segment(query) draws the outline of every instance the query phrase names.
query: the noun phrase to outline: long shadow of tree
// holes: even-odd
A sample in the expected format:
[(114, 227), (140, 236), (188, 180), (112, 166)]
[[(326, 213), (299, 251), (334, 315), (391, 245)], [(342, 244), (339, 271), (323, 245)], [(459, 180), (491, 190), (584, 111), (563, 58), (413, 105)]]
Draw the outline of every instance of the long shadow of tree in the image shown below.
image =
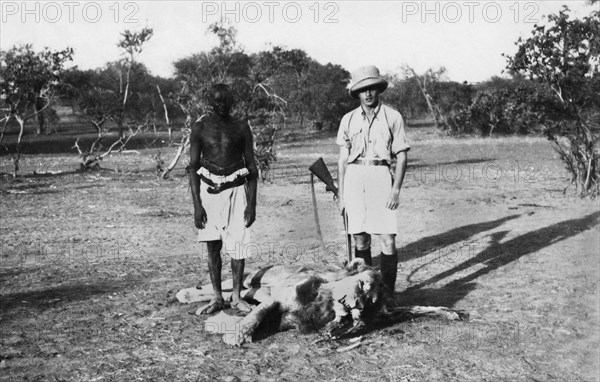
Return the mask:
[(425, 237), (415, 242), (398, 249), (399, 257), (399, 262), (405, 262), (415, 258), (423, 257), (431, 253), (454, 244), (463, 242), (476, 234), (493, 229), (503, 224), (508, 221), (518, 217), (521, 215), (515, 214), (491, 221), (487, 222), (467, 225), (453, 229), (441, 234)]
[[(582, 218), (563, 221), (525, 234), (512, 239), (504, 243), (499, 243), (507, 231), (492, 233), (492, 243), (484, 250), (475, 256), (463, 262), (452, 268), (408, 288), (395, 297), (404, 305), (409, 305), (417, 301), (419, 305), (440, 305), (449, 307), (453, 306), (475, 288), (474, 280), (514, 261), (526, 255), (534, 253), (548, 246), (564, 240), (590, 229), (599, 223), (600, 212), (595, 212)], [(468, 275), (452, 281), (441, 288), (428, 288), (427, 285), (435, 283), (478, 264), (484, 264), (485, 266)]]

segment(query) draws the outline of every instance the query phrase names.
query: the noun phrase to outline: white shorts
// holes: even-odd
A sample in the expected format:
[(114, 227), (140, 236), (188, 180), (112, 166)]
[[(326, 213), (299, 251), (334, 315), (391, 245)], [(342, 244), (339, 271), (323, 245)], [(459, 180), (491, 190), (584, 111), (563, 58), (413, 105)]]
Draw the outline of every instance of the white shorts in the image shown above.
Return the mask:
[(347, 167), (344, 179), (344, 202), (348, 217), (348, 233), (353, 234), (365, 232), (371, 234), (398, 234), (398, 225), (396, 211), (386, 208), (386, 203), (392, 188), (392, 177), (388, 166), (377, 166), (350, 164)]
[(245, 227), (244, 212), (247, 205), (247, 194), (245, 185), (242, 185), (224, 190), (217, 194), (210, 194), (207, 190), (209, 186), (203, 181), (200, 181), (200, 192), (202, 203), (207, 215), (207, 221), (204, 229), (198, 229), (198, 241), (201, 242), (221, 240), (223, 243), (222, 251), (227, 253), (231, 257), (237, 260), (246, 258), (250, 256), (250, 230)]

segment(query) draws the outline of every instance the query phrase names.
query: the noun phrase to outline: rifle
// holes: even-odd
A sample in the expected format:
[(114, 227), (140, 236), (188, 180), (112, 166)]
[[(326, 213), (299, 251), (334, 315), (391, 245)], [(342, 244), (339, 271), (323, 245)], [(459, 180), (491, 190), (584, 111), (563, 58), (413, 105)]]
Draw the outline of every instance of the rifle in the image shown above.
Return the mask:
[[(309, 168), (311, 175), (311, 187), (313, 206), (313, 211), (317, 229), (317, 233), (321, 242), (322, 248), (325, 249), (325, 245), (321, 231), (320, 226), (316, 201), (316, 197), (314, 187), (314, 175), (326, 185), (326, 191), (330, 191), (334, 194), (335, 198), (339, 198), (338, 189), (335, 185), (332, 177), (327, 167), (322, 158), (318, 158)], [(346, 253), (348, 262), (352, 261), (351, 244), (351, 236), (348, 232), (348, 220), (345, 208), (342, 212), (343, 221), (346, 237)]]

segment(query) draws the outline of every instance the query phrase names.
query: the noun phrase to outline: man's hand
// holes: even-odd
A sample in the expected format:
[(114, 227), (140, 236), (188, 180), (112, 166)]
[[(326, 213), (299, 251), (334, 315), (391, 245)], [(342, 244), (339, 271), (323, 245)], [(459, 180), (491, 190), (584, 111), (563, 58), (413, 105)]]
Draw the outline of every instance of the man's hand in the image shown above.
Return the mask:
[(245, 225), (247, 228), (251, 226), (254, 222), (256, 218), (256, 212), (255, 207), (251, 205), (247, 205), (244, 214)]
[(194, 222), (197, 229), (204, 229), (207, 219), (206, 212), (202, 204), (194, 209)]
[(399, 198), (400, 190), (398, 190), (392, 189), (387, 200), (386, 204), (386, 208), (393, 210), (397, 209), (399, 205)]

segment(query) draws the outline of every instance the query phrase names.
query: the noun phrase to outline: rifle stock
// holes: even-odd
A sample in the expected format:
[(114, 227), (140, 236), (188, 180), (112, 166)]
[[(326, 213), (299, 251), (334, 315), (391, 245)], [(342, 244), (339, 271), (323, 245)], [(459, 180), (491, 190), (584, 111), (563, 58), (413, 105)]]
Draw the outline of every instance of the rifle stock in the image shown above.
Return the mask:
[(326, 185), (326, 190), (333, 192), (336, 197), (338, 197), (338, 189), (335, 185), (332, 176), (322, 158), (318, 158), (309, 168), (309, 170)]

